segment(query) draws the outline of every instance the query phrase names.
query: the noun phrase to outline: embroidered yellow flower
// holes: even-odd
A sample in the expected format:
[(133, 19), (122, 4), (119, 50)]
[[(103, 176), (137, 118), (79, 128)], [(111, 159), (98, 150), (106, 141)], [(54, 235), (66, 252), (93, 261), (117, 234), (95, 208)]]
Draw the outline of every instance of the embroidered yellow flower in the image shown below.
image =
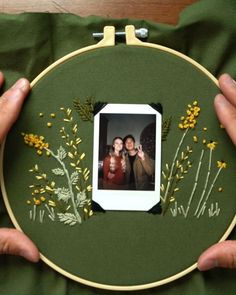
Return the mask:
[(196, 144), (198, 141), (198, 140), (197, 136), (193, 136), (193, 140)]
[(42, 155), (43, 151), (45, 148), (49, 148), (49, 144), (45, 142), (45, 138), (42, 136), (36, 135), (31, 133), (29, 134), (22, 133), (23, 138), (24, 136), (24, 141), (28, 146), (33, 147), (37, 150), (37, 154), (39, 155)]
[(217, 161), (217, 167), (220, 168), (224, 168), (224, 170), (227, 166), (226, 162), (222, 161)]
[(37, 206), (41, 205), (41, 201), (39, 199), (33, 198), (34, 204)]
[(187, 109), (186, 112), (187, 116), (181, 116), (181, 121), (178, 126), (179, 128), (184, 130), (185, 129), (191, 128), (191, 129), (195, 128), (195, 126), (197, 123), (197, 117), (198, 117), (200, 112), (200, 108), (197, 101), (194, 101), (192, 105), (189, 104)]
[(46, 200), (45, 196), (41, 195), (43, 196), (40, 196), (40, 200), (43, 202)]
[(88, 186), (87, 187), (87, 191), (90, 192), (92, 191), (92, 186), (90, 185)]
[(213, 141), (210, 141), (207, 145), (207, 146), (210, 150), (214, 150), (216, 148), (217, 142)]

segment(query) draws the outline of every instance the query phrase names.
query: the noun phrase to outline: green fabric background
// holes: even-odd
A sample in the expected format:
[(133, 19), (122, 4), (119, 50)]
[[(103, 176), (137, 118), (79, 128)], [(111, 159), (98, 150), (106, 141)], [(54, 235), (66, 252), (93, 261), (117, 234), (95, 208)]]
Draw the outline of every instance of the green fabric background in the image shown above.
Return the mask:
[[(7, 138), (4, 153), (4, 177), (7, 196), (15, 217), (23, 231), (34, 241), (43, 255), (63, 269), (81, 278), (103, 284), (129, 286), (159, 281), (169, 277), (194, 264), (202, 251), (214, 243), (219, 241), (235, 214), (235, 205), (236, 187), (231, 185), (235, 178), (236, 165), (234, 147), (219, 124), (212, 106), (214, 96), (220, 89), (201, 72), (183, 59), (155, 49), (118, 44), (114, 47), (102, 48), (84, 53), (68, 60), (52, 70), (34, 86), (23, 108), (21, 116)], [(212, 159), (212, 163), (219, 159), (224, 159), (229, 165), (220, 178), (220, 183), (224, 183), (224, 190), (222, 194), (214, 190), (210, 199), (218, 201), (222, 214), (216, 218), (209, 218), (207, 213), (199, 219), (191, 217), (202, 190), (197, 190), (187, 219), (179, 217), (173, 218), (169, 212), (163, 217), (140, 212), (108, 212), (93, 217), (80, 226), (69, 227), (57, 222), (53, 223), (50, 219), (45, 217), (43, 223), (29, 221), (29, 207), (25, 202), (29, 195), (28, 185), (35, 181), (27, 171), (36, 164), (60, 187), (66, 185), (63, 177), (54, 177), (50, 171), (57, 165), (53, 159), (44, 156), (40, 157), (26, 147), (22, 139), (21, 132), (42, 134), (49, 143), (52, 150), (58, 149), (59, 145), (65, 146), (64, 140), (60, 140), (59, 131), (61, 124), (68, 130), (68, 125), (61, 121), (60, 107), (71, 107), (74, 97), (82, 98), (94, 95), (97, 102), (105, 100), (110, 103), (144, 103), (155, 101), (162, 103), (164, 119), (171, 116), (172, 120), (171, 129), (166, 140), (162, 144), (162, 167), (171, 162), (174, 152), (173, 147), (177, 146), (182, 134), (178, 127), (179, 120), (189, 102), (196, 97), (201, 107), (201, 113), (197, 120), (197, 127), (186, 136), (183, 148), (187, 145), (192, 146), (193, 151), (189, 159), (194, 164), (179, 186), (180, 190), (177, 196), (178, 204), (187, 204), (190, 192), (193, 187), (197, 163), (202, 149), (201, 138), (216, 139), (219, 143)], [(86, 167), (92, 170), (93, 140), (93, 123), (82, 121), (75, 112), (73, 116), (79, 127), (79, 135), (82, 140), (79, 150), (86, 153)], [(198, 180), (198, 187), (203, 189), (209, 149), (202, 162), (201, 176)], [(52, 128), (46, 128), (49, 113), (57, 113)], [(199, 137), (199, 144), (192, 144), (192, 133)], [(212, 165), (211, 175), (215, 175), (216, 165)], [(123, 135), (118, 127), (115, 134)], [(43, 118), (37, 115), (41, 110), (44, 114)], [(205, 125), (210, 132), (201, 131)], [(154, 250), (150, 252), (150, 247), (155, 245)], [(189, 250), (184, 252), (183, 245)]]
[[(104, 25), (114, 25), (120, 30), (127, 24), (133, 24), (137, 27), (145, 26), (149, 28), (150, 34), (148, 41), (170, 47), (186, 54), (196, 60), (217, 76), (225, 71), (236, 77), (236, 35), (236, 25), (234, 21), (236, 13), (236, 1), (211, 1), (203, 0), (190, 7), (182, 14), (179, 24), (175, 27), (134, 20), (107, 20), (97, 17), (81, 18), (73, 15), (25, 14), (17, 16), (0, 15), (0, 69), (4, 71), (7, 81), (6, 88), (19, 77), (23, 75), (31, 80), (46, 67), (55, 60), (76, 49), (95, 43), (91, 35), (93, 31), (101, 31)], [(33, 265), (20, 258), (1, 256), (0, 261), (1, 266), (0, 279), (0, 294), (108, 294), (113, 292), (92, 289), (66, 279), (52, 270), (43, 263)], [(181, 279), (168, 285), (145, 291), (135, 292), (135, 294), (232, 294), (236, 292), (235, 281), (236, 271), (230, 270), (215, 270), (204, 273), (196, 271)], [(3, 204), (1, 204), (1, 226), (11, 226), (10, 222)], [(234, 233), (231, 238), (236, 238)]]

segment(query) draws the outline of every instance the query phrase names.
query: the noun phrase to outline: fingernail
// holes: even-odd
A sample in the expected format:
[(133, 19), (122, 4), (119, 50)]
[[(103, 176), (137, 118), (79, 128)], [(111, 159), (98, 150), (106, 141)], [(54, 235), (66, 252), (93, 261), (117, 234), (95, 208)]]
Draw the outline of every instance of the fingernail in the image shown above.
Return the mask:
[(235, 87), (236, 85), (236, 81), (232, 79), (230, 75), (226, 74), (224, 74), (224, 83), (228, 85), (230, 87)]
[(217, 94), (215, 97), (215, 102), (219, 105), (228, 107), (230, 104), (222, 94)]
[(23, 91), (29, 90), (28, 89), (28, 81), (26, 79), (22, 78), (20, 79), (14, 84), (12, 88), (14, 89), (17, 88), (22, 90)]
[(218, 267), (218, 261), (214, 259), (208, 259), (204, 261), (201, 265), (200, 269), (201, 271), (205, 271), (213, 268)]
[(0, 72), (0, 79), (2, 80), (1, 83), (4, 79), (4, 76), (1, 70)]

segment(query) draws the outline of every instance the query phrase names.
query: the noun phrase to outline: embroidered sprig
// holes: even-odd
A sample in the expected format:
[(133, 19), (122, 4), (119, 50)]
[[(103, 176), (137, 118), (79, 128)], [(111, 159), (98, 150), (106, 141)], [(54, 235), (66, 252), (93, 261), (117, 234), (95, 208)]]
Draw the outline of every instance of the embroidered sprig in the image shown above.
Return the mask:
[(33, 210), (30, 210), (30, 219), (34, 221), (35, 221), (37, 213), (37, 209), (35, 208), (39, 207), (39, 220), (42, 224), (43, 221), (45, 210), (48, 212), (48, 217), (53, 221), (55, 221), (55, 216), (54, 207), (58, 206), (58, 208), (61, 208), (61, 204), (55, 200), (53, 192), (55, 187), (55, 183), (54, 181), (50, 181), (47, 176), (44, 172), (40, 171), (39, 167), (37, 164), (28, 171), (34, 174), (35, 174), (35, 182), (28, 187), (33, 191), (31, 193), (32, 199), (28, 199), (27, 202), (28, 205), (33, 205)]
[[(56, 152), (50, 147), (43, 136), (31, 133), (30, 134), (22, 133), (22, 135), (27, 146), (34, 148), (40, 156), (44, 153), (53, 158), (56, 162), (59, 165), (50, 171), (54, 174), (54, 179), (58, 177), (64, 177), (67, 186), (61, 187), (56, 186), (54, 181), (50, 182), (47, 176), (44, 172), (39, 171), (38, 165), (36, 165), (29, 171), (36, 173), (35, 178), (39, 181), (43, 181), (40, 183), (30, 185), (33, 190), (33, 200), (28, 200), (27, 204), (33, 204), (33, 213), (30, 213), (33, 220), (35, 220), (37, 207), (44, 203), (49, 214), (49, 218), (54, 221), (56, 217), (53, 206), (54, 207), (58, 208), (57, 216), (62, 223), (72, 225), (82, 222), (82, 217), (85, 219), (90, 217), (93, 213), (91, 209), (91, 198), (89, 197), (92, 187), (89, 183), (90, 175), (90, 171), (83, 163), (86, 156), (84, 152), (80, 152), (79, 146), (82, 141), (78, 134), (78, 126), (74, 122), (71, 109), (60, 108), (64, 114), (63, 123), (68, 124), (68, 128), (63, 126), (60, 130), (62, 139), (65, 140), (65, 148), (61, 145)], [(46, 197), (42, 198), (41, 193), (48, 194), (49, 196), (49, 203), (46, 203)], [(41, 212), (40, 219), (43, 219)], [(40, 195), (35, 196), (36, 192)]]
[[(170, 204), (176, 200), (176, 195), (179, 190), (179, 189), (178, 185), (180, 181), (184, 179), (189, 170), (192, 166), (191, 160), (190, 162), (189, 159), (191, 152), (192, 154), (192, 149), (188, 146), (187, 146), (186, 150), (181, 152), (179, 159), (175, 162), (173, 171), (171, 183), (169, 187), (169, 193), (167, 198), (165, 200), (161, 195), (161, 199), (163, 202), (163, 215), (166, 212)], [(169, 181), (168, 176), (170, 173), (170, 168), (168, 164), (166, 164), (165, 168), (162, 172), (163, 183), (161, 185), (161, 192), (165, 192), (166, 185), (167, 185)]]
[(94, 104), (94, 98), (92, 97), (90, 97), (86, 99), (85, 102), (80, 102), (82, 101), (78, 98), (74, 100), (74, 107), (77, 112), (83, 121), (88, 121), (93, 122)]
[[(197, 123), (197, 119), (199, 115), (200, 111), (200, 108), (197, 101), (194, 101), (192, 104), (188, 104), (186, 111), (186, 115), (185, 116), (181, 116), (180, 120), (181, 120), (179, 124), (178, 123), (178, 128), (184, 132), (179, 142), (177, 147), (169, 170), (166, 178), (168, 179), (166, 186), (164, 186), (162, 200), (165, 205), (166, 210), (163, 210), (164, 214), (167, 209), (171, 199), (176, 199), (171, 195), (172, 193), (171, 188), (175, 182), (175, 167), (177, 159), (183, 144), (185, 138), (187, 134), (190, 129), (194, 129)], [(192, 150), (189, 146), (188, 149), (192, 151)]]
[[(206, 144), (206, 146), (209, 150), (209, 158), (208, 163), (207, 174), (203, 190), (199, 201), (196, 209), (194, 214), (195, 216), (199, 216), (200, 213), (199, 212), (200, 206), (204, 198), (208, 184), (210, 177), (211, 172), (212, 158), (212, 154), (213, 152), (216, 148), (217, 142), (212, 140), (210, 142)], [(202, 212), (201, 209), (200, 211)]]
[[(220, 168), (209, 189), (209, 185), (212, 167), (212, 157), (213, 151), (216, 149), (218, 142), (211, 140), (207, 142), (204, 138), (203, 143), (204, 147), (202, 148), (198, 163), (198, 165), (195, 176), (194, 181), (193, 187), (186, 207), (185, 208), (182, 204), (179, 208), (176, 201), (175, 207), (171, 211), (173, 216), (177, 216), (178, 213), (183, 214), (185, 218), (187, 217), (196, 191), (198, 186), (198, 182), (201, 174), (201, 169), (205, 163), (207, 166), (207, 172), (205, 180), (203, 189), (198, 202), (194, 215), (198, 218), (204, 214), (206, 207), (206, 203), (209, 198), (213, 188), (219, 176), (221, 169), (226, 168), (227, 164), (223, 161), (217, 161), (217, 167)], [(221, 208), (218, 208), (218, 202), (214, 211), (214, 206), (212, 203), (209, 211), (209, 217), (218, 216)], [(207, 151), (209, 152), (208, 162), (204, 163), (204, 156)], [(207, 129), (205, 126), (203, 129), (205, 132)], [(218, 191), (222, 191), (221, 187)]]
[(200, 172), (202, 165), (203, 158), (205, 150), (203, 149), (202, 149), (200, 157), (198, 164), (196, 175), (195, 175), (193, 188), (190, 195), (187, 205), (186, 209), (185, 210), (183, 205), (180, 206), (180, 209), (184, 216), (186, 218), (189, 212), (192, 201), (196, 191), (200, 174)]
[(165, 119), (162, 124), (162, 141), (166, 141), (170, 130), (172, 118), (170, 117), (166, 119)]
[(222, 161), (218, 161), (216, 162), (218, 170), (211, 184), (207, 194), (206, 195), (205, 199), (201, 207), (201, 210), (200, 208), (197, 216), (198, 219), (202, 214), (203, 216), (206, 206), (207, 202), (211, 194), (217, 180), (222, 170), (222, 169), (226, 169), (227, 165), (226, 162)]

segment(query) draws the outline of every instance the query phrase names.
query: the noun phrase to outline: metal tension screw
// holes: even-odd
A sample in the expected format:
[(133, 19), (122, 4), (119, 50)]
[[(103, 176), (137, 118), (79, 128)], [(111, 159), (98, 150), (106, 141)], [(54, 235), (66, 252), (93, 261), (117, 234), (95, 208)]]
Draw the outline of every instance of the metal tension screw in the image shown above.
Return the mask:
[[(148, 36), (148, 29), (144, 28), (139, 28), (141, 29), (136, 29), (135, 32), (135, 36), (139, 38), (147, 38)], [(91, 35), (95, 38), (100, 38), (100, 39), (104, 37), (104, 34), (102, 33), (94, 33)], [(124, 36), (127, 34), (123, 31), (117, 31), (119, 32), (115, 32), (115, 36)]]

